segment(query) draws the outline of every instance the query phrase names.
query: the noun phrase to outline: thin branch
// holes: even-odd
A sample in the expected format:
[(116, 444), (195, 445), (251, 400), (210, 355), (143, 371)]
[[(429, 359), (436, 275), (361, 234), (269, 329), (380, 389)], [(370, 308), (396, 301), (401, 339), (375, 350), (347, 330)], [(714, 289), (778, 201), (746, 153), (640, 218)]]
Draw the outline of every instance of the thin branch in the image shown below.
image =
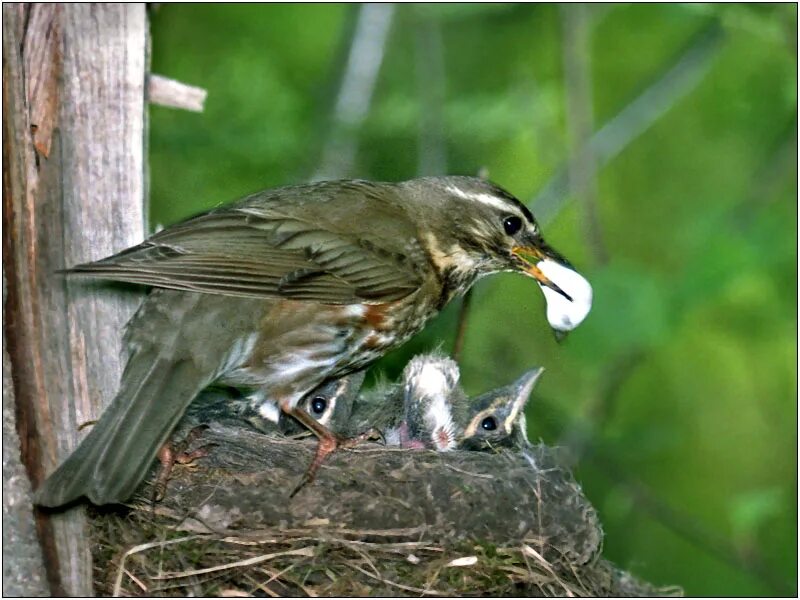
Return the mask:
[(444, 53), (441, 26), (438, 20), (421, 16), (415, 28), (416, 71), (420, 106), (420, 118), (418, 124), (418, 165), (417, 172), (419, 176), (434, 175), (443, 175), (447, 173), (447, 149), (445, 143), (443, 108), (445, 97), (445, 76)]
[(331, 134), (324, 146), (320, 165), (312, 179), (317, 180), (336, 178), (347, 176), (352, 170), (358, 147), (357, 133), (369, 110), (378, 74), (382, 63), (389, 32), (395, 9), (394, 3), (378, 4), (369, 3), (360, 5), (357, 22), (336, 104), (332, 121)]
[(570, 156), (568, 168), (568, 177), (571, 191), (582, 204), (585, 235), (596, 262), (603, 265), (607, 260), (607, 253), (603, 239), (597, 207), (597, 160), (590, 140), (594, 125), (592, 87), (590, 64), (590, 42), (591, 28), (587, 5), (580, 3), (561, 5), (563, 33), (563, 52), (568, 133)]
[(208, 92), (204, 89), (156, 74), (151, 73), (147, 77), (146, 87), (147, 101), (153, 104), (196, 112), (202, 112)]
[(618, 357), (610, 363), (606, 370), (604, 379), (598, 384), (598, 393), (585, 404), (587, 414), (584, 420), (575, 419), (565, 430), (558, 441), (557, 446), (566, 448), (563, 464), (571, 468), (575, 466), (592, 446), (598, 430), (602, 428), (612, 415), (616, 400), (622, 387), (646, 356), (643, 351), (636, 349)]
[(798, 150), (797, 146), (798, 132), (797, 113), (789, 114), (789, 120), (769, 151), (764, 154), (764, 158), (754, 174), (751, 182), (740, 204), (733, 209), (733, 219), (736, 224), (743, 229), (752, 224), (754, 215), (770, 206), (775, 200), (778, 186), (782, 184), (788, 176), (797, 179), (797, 168)]
[[(596, 159), (598, 168), (603, 168), (634, 140), (648, 129), (682, 98), (694, 90), (708, 72), (714, 59), (721, 47), (724, 35), (720, 24), (716, 21), (695, 36), (689, 47), (670, 68), (592, 136), (589, 146)], [(562, 208), (568, 193), (569, 179), (567, 166), (562, 166), (558, 171), (529, 204), (534, 207), (539, 221), (543, 223), (550, 222)]]
[(451, 355), (453, 359), (457, 361), (461, 354), (463, 349), (467, 326), (469, 310), (473, 293), (473, 289), (469, 289), (464, 295), (460, 306), (455, 338)]

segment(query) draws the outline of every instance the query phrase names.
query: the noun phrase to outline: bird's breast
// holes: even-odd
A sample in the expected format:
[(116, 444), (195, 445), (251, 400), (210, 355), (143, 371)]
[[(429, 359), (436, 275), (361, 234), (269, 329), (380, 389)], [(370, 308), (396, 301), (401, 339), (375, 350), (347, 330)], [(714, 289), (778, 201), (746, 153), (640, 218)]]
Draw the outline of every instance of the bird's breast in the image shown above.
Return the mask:
[(269, 395), (275, 398), (291, 391), (301, 395), (325, 378), (343, 375), (366, 367), (392, 349), (403, 343), (423, 328), (427, 320), (437, 312), (436, 305), (430, 294), (421, 293), (425, 288), (420, 289), (397, 301), (379, 304), (356, 303), (347, 305), (334, 305), (284, 300), (269, 305), (261, 321), (255, 342), (247, 345), (249, 354), (239, 367), (230, 370), (225, 379), (247, 387), (275, 388), (275, 393)]
[(355, 352), (358, 356), (356, 360), (362, 366), (369, 364), (390, 350), (404, 343), (423, 328), (427, 321), (438, 312), (437, 305), (438, 298), (424, 294), (421, 289), (395, 302), (371, 305), (360, 305), (363, 311), (360, 326), (364, 333)]

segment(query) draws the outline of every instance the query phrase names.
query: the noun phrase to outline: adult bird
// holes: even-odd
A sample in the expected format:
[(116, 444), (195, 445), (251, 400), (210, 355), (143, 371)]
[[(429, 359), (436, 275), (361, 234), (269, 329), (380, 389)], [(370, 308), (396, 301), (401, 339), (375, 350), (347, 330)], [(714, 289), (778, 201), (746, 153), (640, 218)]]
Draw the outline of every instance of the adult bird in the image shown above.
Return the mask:
[(354, 441), (341, 439), (299, 407), (302, 399), (321, 382), (359, 371), (415, 334), (454, 297), (465, 292), (479, 277), (501, 271), (518, 271), (533, 277), (547, 293), (548, 318), (555, 330), (571, 330), (585, 315), (591, 302), (591, 288), (556, 251), (546, 244), (530, 211), (507, 191), (478, 178), (451, 176), (385, 183), (356, 180), (330, 181), (266, 190), (168, 227), (141, 244), (99, 261), (74, 267), (70, 272), (155, 287), (129, 322), (124, 340), (130, 353), (118, 393), (81, 444), (36, 492), (37, 504), (55, 507), (85, 496), (95, 504), (119, 503), (130, 497), (193, 398), (214, 382), (247, 390), (250, 403), (265, 414), (274, 414), (275, 405), (313, 431), (319, 439), (316, 455), (303, 480), (307, 483), (327, 454)]

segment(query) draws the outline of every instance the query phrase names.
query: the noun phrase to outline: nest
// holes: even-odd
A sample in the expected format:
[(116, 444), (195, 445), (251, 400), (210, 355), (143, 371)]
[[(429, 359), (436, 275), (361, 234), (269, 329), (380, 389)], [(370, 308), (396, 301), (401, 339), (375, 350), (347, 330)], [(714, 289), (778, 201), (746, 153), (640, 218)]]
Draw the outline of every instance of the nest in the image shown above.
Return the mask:
[[(619, 570), (601, 557), (602, 531), (596, 514), (569, 473), (559, 467), (553, 450), (537, 445), (524, 452), (433, 452), (384, 449), (376, 445), (334, 455), (321, 469), (316, 481), (291, 499), (287, 496), (313, 454), (314, 442), (267, 436), (241, 429), (212, 426), (200, 443), (216, 445), (210, 456), (199, 461), (196, 469), (178, 468), (163, 502), (156, 505), (144, 501), (111, 510), (92, 509), (96, 592), (120, 596), (472, 596), (633, 596), (680, 595), (679, 588), (655, 588)], [(149, 498), (150, 490), (145, 486), (140, 498)]]

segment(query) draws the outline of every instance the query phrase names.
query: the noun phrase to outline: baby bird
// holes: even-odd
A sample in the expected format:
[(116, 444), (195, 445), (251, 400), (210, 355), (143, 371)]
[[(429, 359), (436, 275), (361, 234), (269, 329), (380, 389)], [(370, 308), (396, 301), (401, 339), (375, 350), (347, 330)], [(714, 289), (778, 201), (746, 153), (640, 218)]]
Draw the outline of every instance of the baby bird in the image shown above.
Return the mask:
[(528, 371), (512, 384), (487, 392), (474, 398), (468, 398), (459, 385), (460, 371), (454, 360), (437, 353), (415, 356), (404, 369), (401, 381), (396, 384), (381, 384), (369, 392), (361, 394), (354, 403), (349, 429), (343, 433), (374, 427), (382, 432), (387, 446), (410, 448), (425, 448), (441, 451), (457, 449), (482, 450), (500, 446), (523, 448), (527, 443), (524, 409), (533, 388), (544, 369), (538, 368)]
[[(305, 431), (304, 427), (294, 419), (282, 414), (278, 406), (274, 404), (274, 411), (254, 408), (250, 399), (235, 388), (222, 386), (213, 386), (203, 391), (188, 408), (185, 416), (176, 430), (180, 431), (197, 426), (214, 422), (232, 425), (246, 424), (263, 433), (282, 433), (290, 435)], [(353, 403), (364, 381), (365, 372), (361, 371), (338, 379), (323, 382), (302, 399), (299, 406), (321, 424), (337, 432), (344, 432), (347, 428), (350, 419)]]
[(457, 363), (450, 358), (434, 354), (417, 356), (410, 361), (404, 370), (403, 377), (404, 407), (404, 421), (398, 428), (401, 447), (416, 448), (429, 448), (442, 452), (456, 449), (461, 430), (453, 418), (454, 406), (466, 404), (466, 397), (459, 385), (460, 373)]
[[(468, 398), (459, 385), (460, 371), (456, 361), (439, 353), (416, 355), (406, 366), (398, 383), (379, 383), (374, 389), (358, 394), (366, 374), (362, 371), (337, 380), (326, 381), (301, 400), (301, 407), (331, 431), (344, 436), (372, 428), (382, 431), (386, 446), (393, 447), (447, 451), (455, 449), (482, 450), (500, 446), (521, 448), (527, 444), (524, 408), (543, 368), (533, 368), (511, 384), (489, 391), (474, 398)], [(210, 388), (188, 409), (186, 421), (194, 425), (213, 422), (246, 424), (263, 433), (299, 434), (304, 431), (302, 425), (277, 411), (271, 414), (263, 410), (254, 410), (251, 403), (233, 388)]]
[(350, 421), (346, 429), (337, 433), (347, 435), (371, 427), (381, 432), (386, 446), (408, 448), (428, 448), (443, 451), (455, 448), (457, 431), (452, 419), (451, 403), (464, 401), (465, 396), (458, 385), (459, 369), (454, 360), (437, 353), (417, 355), (406, 365), (400, 381), (396, 383), (380, 382), (372, 389), (360, 394), (353, 404)]
[[(328, 380), (304, 397), (299, 406), (318, 422), (334, 432), (342, 432), (346, 431), (351, 420), (351, 416), (354, 403), (364, 382), (366, 371), (363, 370), (335, 380)], [(276, 414), (280, 414), (279, 425), (282, 432), (288, 435), (297, 434), (308, 431), (300, 422), (285, 414), (281, 414), (276, 406)], [(368, 430), (373, 426), (369, 426), (364, 431)]]
[(479, 450), (502, 446), (520, 449), (528, 445), (527, 427), (524, 408), (536, 383), (544, 370), (541, 366), (528, 371), (513, 383), (485, 393), (463, 404), (454, 404), (454, 418), (461, 431), (458, 447), (462, 449)]

